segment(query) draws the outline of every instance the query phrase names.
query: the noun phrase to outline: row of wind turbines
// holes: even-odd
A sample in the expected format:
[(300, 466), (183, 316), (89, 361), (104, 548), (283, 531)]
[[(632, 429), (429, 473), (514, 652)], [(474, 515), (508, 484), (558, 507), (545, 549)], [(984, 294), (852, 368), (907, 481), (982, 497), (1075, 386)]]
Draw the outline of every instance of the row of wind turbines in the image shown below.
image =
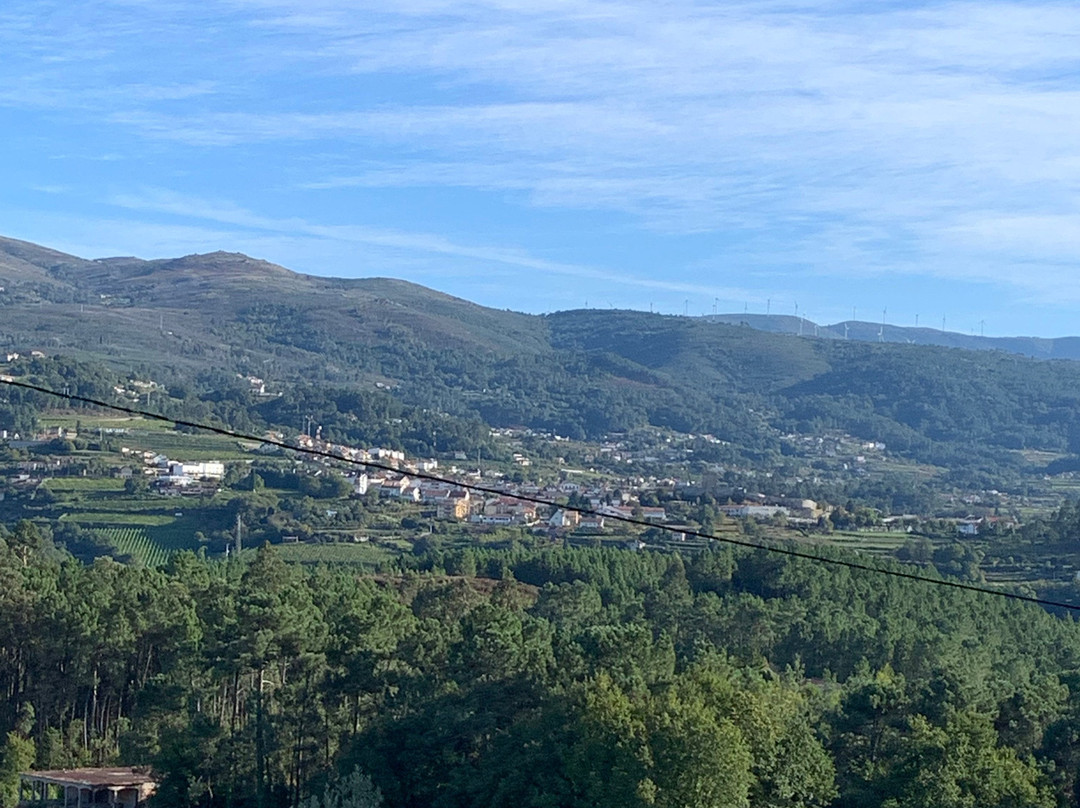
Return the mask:
[[(808, 320), (804, 314), (800, 318), (798, 301), (794, 301), (794, 314), (798, 321), (799, 327), (798, 336), (804, 336), (804, 323), (811, 322), (814, 327), (814, 336), (818, 336), (819, 325)], [(887, 307), (883, 307), (882, 312), (881, 323), (879, 327), (877, 336), (879, 342), (885, 342), (885, 330), (887, 323)], [(985, 320), (979, 320), (979, 337), (985, 337)], [(940, 329), (943, 334), (946, 330), (947, 320), (946, 315), (942, 315)], [(845, 340), (849, 339), (850, 322), (843, 323)], [(766, 299), (766, 316), (771, 316), (771, 299)], [(714, 298), (713, 315), (718, 313), (719, 298)], [(852, 306), (852, 321), (857, 321), (857, 307)], [(916, 313), (914, 327), (919, 328), (920, 315)], [(744, 304), (744, 314), (748, 314), (748, 304)], [(687, 310), (689, 300), (684, 307), (684, 314)]]

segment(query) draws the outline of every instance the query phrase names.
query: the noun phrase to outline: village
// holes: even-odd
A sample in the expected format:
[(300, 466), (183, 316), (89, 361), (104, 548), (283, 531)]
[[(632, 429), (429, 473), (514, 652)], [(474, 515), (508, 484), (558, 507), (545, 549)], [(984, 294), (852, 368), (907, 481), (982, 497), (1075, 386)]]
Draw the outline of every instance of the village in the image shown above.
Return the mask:
[[(176, 446), (168, 452), (143, 448), (152, 432), (140, 437), (140, 425), (106, 426), (101, 423), (82, 427), (50, 425), (30, 436), (0, 434), (0, 440), (11, 456), (5, 465), (5, 485), (0, 495), (26, 504), (55, 498), (50, 492), (64, 489), (68, 478), (113, 480), (117, 492), (140, 497), (140, 508), (155, 500), (186, 499), (204, 507), (236, 495), (237, 480), (266, 464), (276, 464), (299, 476), (337, 475), (348, 485), (339, 492), (364, 502), (374, 514), (391, 506), (407, 526), (423, 518), (454, 526), (441, 529), (461, 535), (486, 535), (499, 528), (523, 529), (534, 535), (636, 542), (648, 525), (664, 529), (649, 536), (663, 546), (695, 535), (757, 524), (774, 531), (820, 532), (838, 528), (873, 533), (917, 533), (931, 520), (938, 529), (948, 524), (957, 537), (976, 537), (982, 532), (1014, 531), (1021, 523), (1005, 509), (1016, 507), (1001, 491), (975, 492), (954, 498), (952, 515), (860, 511), (848, 514), (843, 506), (787, 493), (800, 488), (804, 478), (777, 479), (772, 472), (715, 463), (695, 463), (693, 445), (720, 443), (710, 436), (670, 436), (650, 442), (639, 436), (620, 436), (590, 444), (521, 429), (492, 430), (492, 437), (504, 443), (508, 459), (470, 466), (461, 452), (448, 459), (410, 457), (397, 448), (348, 446), (323, 440), (318, 426), (290, 437), (276, 431), (241, 449), (227, 442), (229, 457), (209, 457), (212, 444), (201, 446), (198, 459), (184, 455), (182, 435), (172, 438)], [(840, 436), (810, 438), (786, 435), (785, 440), (810, 448), (809, 459), (825, 458), (850, 475), (867, 475), (888, 457), (884, 446)], [(285, 526), (280, 535), (290, 541), (363, 541), (371, 535), (370, 521), (355, 521), (352, 530), (339, 508), (327, 507), (307, 519), (308, 529)], [(546, 446), (545, 457), (530, 456), (527, 447)], [(691, 506), (704, 496), (711, 503), (708, 512)], [(749, 487), (757, 480), (770, 494)]]
[[(506, 541), (515, 536), (628, 546), (688, 547), (709, 541), (701, 537), (749, 533), (780, 539), (845, 535), (876, 547), (896, 547), (918, 534), (967, 540), (1014, 534), (1027, 518), (1052, 511), (1062, 496), (1050, 486), (1019, 493), (939, 485), (939, 470), (899, 459), (881, 441), (868, 441), (836, 431), (777, 434), (778, 453), (770, 460), (749, 460), (717, 436), (648, 428), (587, 441), (523, 427), (491, 428), (488, 457), (453, 450), (436, 457), (414, 457), (397, 447), (348, 445), (324, 439), (322, 427), (308, 416), (298, 432), (271, 431), (246, 441), (177, 432), (164, 423), (56, 411), (30, 433), (0, 428), (0, 509), (9, 518), (55, 519), (83, 527), (118, 543), (120, 551), (130, 554), (134, 529), (158, 559), (177, 549), (203, 547), (211, 553), (230, 552), (241, 529), (254, 541), (305, 543), (368, 543), (401, 552), (422, 536), (440, 535), (456, 543)], [(117, 399), (137, 407), (168, 400), (169, 391), (156, 380), (132, 376), (111, 388)], [(236, 373), (236, 384), (255, 400), (269, 401), (281, 395), (262, 376)], [(253, 498), (262, 502), (226, 525), (224, 513)], [(290, 481), (262, 485), (277, 498), (267, 505), (254, 480), (284, 476)], [(848, 492), (881, 489), (894, 495), (854, 501)], [(7, 354), (7, 362), (42, 359), (42, 350)], [(933, 498), (895, 495), (895, 491), (925, 491), (933, 483)]]

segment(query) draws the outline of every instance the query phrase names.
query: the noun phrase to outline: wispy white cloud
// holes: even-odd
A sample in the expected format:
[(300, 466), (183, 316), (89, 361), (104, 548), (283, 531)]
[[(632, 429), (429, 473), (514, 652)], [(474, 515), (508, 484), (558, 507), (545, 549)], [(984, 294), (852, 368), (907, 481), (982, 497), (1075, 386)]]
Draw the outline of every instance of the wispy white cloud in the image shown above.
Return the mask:
[(439, 235), (353, 225), (321, 225), (294, 218), (280, 219), (259, 215), (233, 203), (204, 200), (161, 190), (153, 190), (139, 194), (117, 194), (109, 200), (110, 204), (136, 211), (150, 211), (296, 238), (318, 239), (388, 248), (414, 254), (423, 254), (461, 259), (561, 276), (665, 292), (706, 296), (722, 296), (729, 299), (745, 298), (750, 292), (741, 288), (640, 277), (603, 268), (565, 263), (538, 258), (521, 249), (501, 246), (460, 244)]
[[(382, 9), (345, 0), (226, 0), (220, 4), (96, 1), (70, 17), (35, 14), (35, 3), (17, 1), (0, 14), (0, 49), (20, 55), (0, 70), (0, 105), (66, 112), (159, 148), (194, 155), (276, 151), (298, 190), (331, 194), (388, 189), (468, 189), (504, 206), (624, 213), (648, 234), (716, 236), (715, 254), (738, 244), (737, 264), (749, 270), (853, 277), (886, 273), (980, 280), (1048, 299), (1072, 299), (1072, 285), (1061, 268), (1077, 248), (1075, 188), (1080, 181), (1080, 27), (1075, 5), (1055, 2), (951, 2), (863, 4), (833, 2), (584, 0), (404, 0)], [(483, 261), (558, 275), (561, 269), (516, 248), (471, 247), (432, 235), (325, 225), (312, 216), (294, 220), (260, 219), (251, 200), (246, 210), (217, 209), (213, 217), (229, 226)], [(708, 284), (636, 277), (640, 289), (657, 282), (671, 291), (702, 292)], [(566, 273), (615, 283), (623, 274), (570, 263)], [(171, 54), (159, 64), (149, 61), (153, 51)]]
[[(535, 205), (624, 210), (663, 230), (703, 231), (735, 226), (772, 226), (779, 220), (843, 216), (870, 222), (891, 220), (899, 183), (927, 228), (960, 200), (982, 208), (1044, 206), (1069, 194), (1080, 173), (1080, 151), (1070, 136), (1080, 122), (1078, 91), (1060, 76), (1077, 67), (1072, 8), (1050, 5), (948, 4), (909, 10), (839, 14), (806, 9), (778, 13), (760, 2), (705, 9), (687, 4), (590, 3), (526, 8), (496, 3), (459, 6), (409, 5), (392, 14), (359, 13), (339, 2), (316, 5), (317, 15), (259, 20), (264, 27), (313, 32), (319, 46), (311, 52), (331, 70), (363, 75), (424, 74), (475, 90), (461, 103), (297, 111), (210, 111), (195, 116), (149, 111), (119, 111), (111, 119), (152, 136), (203, 146), (272, 141), (335, 141), (405, 145), (415, 153), (376, 174), (316, 177), (308, 186), (441, 185), (517, 193)], [(857, 210), (843, 203), (858, 197)]]

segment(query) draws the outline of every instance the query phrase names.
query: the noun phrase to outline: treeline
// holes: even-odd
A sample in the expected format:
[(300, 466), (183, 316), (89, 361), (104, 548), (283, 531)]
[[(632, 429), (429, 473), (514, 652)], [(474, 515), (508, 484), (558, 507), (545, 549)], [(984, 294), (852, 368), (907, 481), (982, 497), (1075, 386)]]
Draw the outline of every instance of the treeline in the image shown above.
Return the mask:
[[(624, 311), (574, 311), (543, 317), (547, 345), (539, 349), (537, 334), (522, 332), (520, 351), (509, 338), (499, 349), (462, 351), (426, 331), (395, 328), (345, 340), (325, 331), (305, 346), (359, 374), (395, 380), (394, 395), (404, 403), (498, 426), (523, 425), (576, 438), (595, 438), (648, 425), (685, 432), (710, 433), (732, 444), (743, 460), (777, 460), (781, 450), (779, 435), (792, 430), (811, 435), (833, 430), (885, 443), (891, 451), (953, 470), (952, 484), (995, 487), (1013, 483), (1027, 464), (1014, 450), (1032, 448), (1080, 454), (1080, 367), (1075, 362), (1034, 360), (1007, 354), (923, 346), (803, 339), (685, 318)], [(295, 311), (280, 321), (260, 321), (261, 340), (295, 339), (280, 332), (293, 328), (304, 335), (316, 327)]]
[[(246, 379), (222, 370), (203, 371), (191, 377), (162, 369), (141, 368), (138, 375), (162, 385), (137, 403), (115, 392), (129, 380), (103, 364), (57, 356), (21, 359), (10, 370), (18, 379), (60, 393), (144, 409), (172, 418), (259, 434), (268, 429), (305, 430), (320, 427), (323, 439), (359, 446), (382, 446), (420, 455), (459, 451), (472, 455), (479, 449), (491, 458), (494, 448), (488, 427), (476, 417), (456, 417), (437, 410), (406, 404), (387, 392), (298, 384), (284, 386), (279, 395), (267, 398), (255, 395)], [(62, 408), (108, 413), (112, 411), (13, 386), (0, 385), (0, 428), (26, 436), (34, 431), (40, 411)]]
[(25, 522), (0, 532), (0, 729), (4, 734), (0, 800), (9, 805), (14, 771), (31, 766), (54, 768), (115, 762), (152, 764), (163, 779), (157, 805), (287, 808), (324, 794), (324, 787), (366, 790), (365, 805), (419, 806), (840, 806), (844, 808), (1074, 806), (1080, 770), (1080, 631), (1071, 620), (998, 598), (756, 552), (716, 551), (691, 557), (594, 549), (430, 552), (374, 576), (288, 566), (266, 547), (247, 562), (211, 562), (182, 553), (164, 571), (122, 565), (106, 559), (80, 566)]
[[(117, 375), (102, 365), (70, 359), (36, 357), (20, 359), (12, 367), (10, 373), (23, 380), (50, 390), (100, 400), (113, 401), (116, 397), (114, 387), (118, 382)], [(4, 384), (0, 386), (0, 428), (27, 438), (37, 426), (37, 413), (63, 404), (58, 398), (22, 388)]]
[[(885, 443), (889, 451), (949, 469), (948, 485), (1016, 491), (1023, 474), (1035, 471), (1017, 450), (1026, 448), (1080, 454), (1080, 364), (933, 347), (803, 339), (690, 320), (629, 312), (565, 312), (544, 318), (549, 348), (541, 350), (531, 333), (527, 350), (463, 351), (424, 332), (370, 332), (336, 340), (332, 328), (303, 349), (313, 351), (311, 367), (286, 369), (271, 385), (281, 397), (260, 399), (237, 373), (258, 372), (251, 350), (279, 351), (280, 332), (296, 325), (298, 313), (253, 320), (232, 337), (247, 339), (222, 366), (196, 372), (166, 365), (140, 368), (140, 375), (166, 383), (168, 394), (152, 394), (150, 402), (168, 416), (226, 424), (243, 431), (322, 424), (324, 436), (342, 442), (377, 443), (419, 454), (490, 449), (486, 426), (525, 426), (574, 438), (595, 438), (651, 426), (715, 436), (727, 443), (704, 445), (702, 456), (718, 462), (773, 466), (782, 461), (784, 433), (821, 434), (835, 431)], [(60, 358), (27, 362), (30, 375), (53, 386), (113, 400), (111, 370)], [(31, 398), (10, 395), (0, 402), (0, 428), (25, 430), (32, 421)], [(1070, 455), (1049, 470), (1069, 469), (1077, 461)], [(318, 369), (326, 364), (343, 369), (331, 379)], [(372, 379), (386, 379), (387, 389), (372, 389)]]
[[(457, 327), (462, 333), (445, 334), (419, 316), (412, 329), (355, 312), (351, 330), (332, 329), (303, 307), (257, 304), (223, 329), (222, 335), (234, 344), (277, 352), (283, 347), (307, 351), (321, 360), (304, 374), (320, 386), (341, 386), (341, 378), (321, 379), (318, 368), (332, 361), (352, 383), (371, 378), (393, 380), (394, 396), (405, 404), (499, 426), (523, 425), (577, 439), (592, 438), (651, 425), (679, 430), (712, 432), (754, 452), (777, 448), (777, 441), (761, 419), (746, 411), (763, 406), (760, 397), (747, 391), (737, 376), (682, 378), (676, 369), (648, 359), (667, 359), (673, 318), (656, 318), (655, 328), (643, 328), (636, 313), (614, 312), (602, 324), (594, 317), (579, 327), (571, 323), (576, 313), (535, 320), (531, 330), (490, 333), (490, 325), (469, 319), (470, 308), (453, 314), (465, 318)], [(614, 340), (599, 347), (588, 331), (610, 327), (622, 341), (636, 340), (632, 357)], [(490, 341), (490, 350), (461, 348), (462, 335), (480, 345)], [(732, 371), (742, 367), (741, 362), (730, 362)], [(528, 318), (513, 316), (515, 326)]]
[(1031, 519), (1022, 526), (1020, 533), (1024, 540), (1033, 545), (1048, 545), (1075, 551), (1080, 547), (1080, 501), (1067, 501), (1050, 515)]

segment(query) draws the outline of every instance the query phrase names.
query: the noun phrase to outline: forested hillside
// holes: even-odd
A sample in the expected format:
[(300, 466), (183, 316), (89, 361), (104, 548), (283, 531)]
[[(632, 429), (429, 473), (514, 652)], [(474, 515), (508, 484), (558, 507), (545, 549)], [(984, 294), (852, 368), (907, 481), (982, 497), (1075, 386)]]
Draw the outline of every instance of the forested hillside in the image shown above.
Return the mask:
[(745, 324), (759, 330), (795, 335), (811, 335), (829, 339), (926, 345), (972, 350), (999, 351), (1042, 359), (1080, 359), (1080, 338), (1074, 336), (1053, 338), (1027, 337), (993, 337), (927, 327), (897, 325), (890, 323), (850, 320), (827, 325), (815, 323), (805, 318), (787, 315), (741, 313), (708, 315), (708, 320), (735, 325)]
[(777, 458), (782, 434), (833, 429), (888, 445), (890, 450), (922, 462), (988, 475), (1023, 465), (1018, 448), (1075, 454), (1080, 434), (1080, 364), (1070, 361), (1039, 361), (998, 352), (797, 337), (693, 318), (620, 311), (579, 310), (539, 317), (491, 310), (410, 284), (382, 279), (344, 280), (306, 276), (240, 255), (220, 253), (169, 260), (108, 259), (87, 261), (19, 242), (0, 240), (0, 346), (105, 362), (120, 372), (158, 380), (182, 395), (207, 399), (233, 397), (236, 373), (265, 378), (279, 390), (297, 385), (372, 393), (378, 385), (402, 404), (496, 426), (522, 425), (575, 437), (595, 437), (647, 425), (716, 435), (745, 458)]
[(373, 576), (286, 566), (267, 548), (248, 565), (179, 555), (165, 571), (126, 566), (104, 559), (84, 567), (63, 556), (35, 526), (25, 523), (0, 533), (0, 729), (6, 733), (2, 800), (9, 805), (13, 771), (32, 765), (51, 768), (125, 760), (152, 764), (164, 780), (156, 805), (297, 806), (357, 769), (371, 778), (386, 806), (859, 806), (1075, 806), (1080, 757), (1080, 631), (1073, 622), (1016, 602), (760, 553), (714, 552), (692, 557), (599, 550), (469, 551), (423, 556)]

